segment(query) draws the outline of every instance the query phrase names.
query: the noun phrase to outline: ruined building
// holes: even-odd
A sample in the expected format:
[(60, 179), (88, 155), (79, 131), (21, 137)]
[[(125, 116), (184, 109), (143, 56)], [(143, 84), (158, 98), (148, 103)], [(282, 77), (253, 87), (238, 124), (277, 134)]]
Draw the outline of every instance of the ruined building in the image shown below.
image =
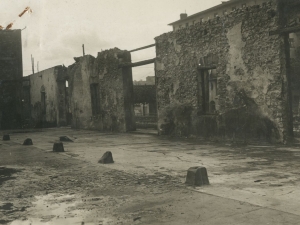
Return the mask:
[[(135, 117), (134, 103), (144, 103), (143, 96), (152, 104), (152, 109), (156, 119), (159, 134), (166, 134), (186, 136), (193, 135), (208, 138), (212, 137), (236, 139), (254, 139), (285, 142), (291, 140), (300, 127), (300, 112), (299, 108), (300, 94), (300, 76), (299, 72), (300, 46), (299, 38), (300, 30), (300, 2), (293, 0), (273, 0), (269, 1), (257, 0), (232, 0), (220, 5), (172, 23), (174, 30), (156, 37), (154, 44), (135, 49), (128, 52), (116, 48), (100, 52), (94, 57), (89, 55), (75, 58), (75, 63), (67, 68), (55, 67), (30, 76), (23, 80), (24, 101), (28, 103), (23, 114), (29, 115), (34, 124), (46, 124), (56, 126), (70, 123), (73, 129), (92, 129), (102, 131), (118, 131), (123, 132), (135, 130), (137, 118), (139, 124), (145, 124), (144, 118)], [(136, 88), (134, 95), (131, 67), (145, 65), (155, 62), (155, 86), (147, 89)], [(134, 63), (131, 62), (130, 52), (156, 46), (156, 58)]]
[(67, 68), (63, 66), (55, 66), (57, 67), (50, 68), (28, 76), (23, 78), (23, 114), (26, 119), (26, 124), (31, 127), (41, 128), (46, 127), (62, 126), (67, 125), (68, 107), (68, 97), (66, 84), (67, 76)]
[(115, 48), (105, 51), (99, 52), (96, 58), (92, 56), (88, 55), (81, 57), (75, 59), (75, 63), (68, 67), (69, 90), (70, 98), (70, 105), (72, 113), (72, 127), (79, 129), (92, 129), (102, 131), (116, 131), (123, 132), (135, 130), (133, 92), (132, 69), (126, 65), (131, 63), (131, 56), (129, 52)]
[(6, 129), (17, 128), (21, 126), (22, 120), (22, 103), (21, 99), (22, 81), (23, 72), (22, 65), (22, 51), (21, 30), (0, 30), (0, 129)]
[(131, 58), (130, 53), (115, 48), (110, 50), (100, 52), (96, 58), (90, 55), (74, 58), (76, 62), (67, 68), (63, 66), (57, 66), (23, 78), (23, 97), (25, 104), (23, 112), (28, 121), (29, 127), (50, 127), (70, 125), (76, 129), (89, 129), (103, 131), (116, 131), (123, 132), (135, 130), (132, 74), (131, 67), (127, 67), (125, 63), (131, 63)]
[[(265, 3), (238, 8), (223, 16), (195, 23), (182, 29), (175, 29), (175, 31), (163, 34), (155, 38), (157, 55), (155, 68), (156, 72), (158, 112), (158, 125), (160, 133), (188, 135), (193, 134), (206, 137), (215, 136), (233, 138), (258, 138), (285, 141), (293, 137), (293, 120), (292, 111), (293, 93), (299, 93), (299, 74), (293, 67), (299, 59), (299, 55), (294, 54), (293, 64), (291, 63), (290, 44), (291, 36), (296, 35), (300, 31), (299, 27), (300, 7), (299, 1), (279, 1), (273, 0)], [(299, 105), (299, 94), (295, 101), (295, 105)], [(295, 46), (295, 52), (299, 52), (299, 47)]]
[(169, 25), (173, 27), (173, 31), (174, 31), (188, 27), (200, 22), (204, 22), (217, 17), (222, 17), (236, 10), (243, 8), (249, 7), (255, 5), (260, 5), (264, 4), (269, 0), (231, 0), (227, 1), (222, 1), (222, 3), (208, 9), (189, 16), (185, 13), (180, 14), (180, 20), (174, 22), (169, 24)]

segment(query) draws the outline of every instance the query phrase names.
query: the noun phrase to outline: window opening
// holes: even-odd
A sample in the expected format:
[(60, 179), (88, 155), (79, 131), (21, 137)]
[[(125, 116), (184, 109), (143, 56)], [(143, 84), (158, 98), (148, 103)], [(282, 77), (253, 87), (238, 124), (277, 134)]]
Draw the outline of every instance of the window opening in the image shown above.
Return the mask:
[(90, 87), (91, 95), (92, 111), (93, 116), (96, 115), (100, 114), (100, 103), (99, 88), (99, 84), (91, 84)]

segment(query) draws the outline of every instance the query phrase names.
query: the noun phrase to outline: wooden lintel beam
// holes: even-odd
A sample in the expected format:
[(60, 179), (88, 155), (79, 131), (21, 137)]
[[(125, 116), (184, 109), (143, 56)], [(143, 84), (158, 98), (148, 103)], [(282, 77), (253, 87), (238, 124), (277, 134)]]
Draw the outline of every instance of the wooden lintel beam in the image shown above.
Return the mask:
[(198, 70), (210, 70), (218, 68), (214, 65), (210, 65), (212, 66), (198, 66)]
[(300, 30), (300, 26), (293, 26), (295, 27), (291, 27), (283, 28), (278, 30), (272, 31), (269, 32), (269, 36), (280, 34), (286, 34), (290, 33), (299, 32)]
[(134, 67), (141, 66), (154, 63), (155, 62), (155, 58), (147, 60), (146, 60), (133, 63), (125, 63), (120, 65), (119, 68), (126, 67)]
[(129, 51), (129, 52), (133, 52), (145, 49), (152, 47), (156, 46), (154, 45), (156, 44), (152, 44), (150, 45), (149, 45), (135, 49)]

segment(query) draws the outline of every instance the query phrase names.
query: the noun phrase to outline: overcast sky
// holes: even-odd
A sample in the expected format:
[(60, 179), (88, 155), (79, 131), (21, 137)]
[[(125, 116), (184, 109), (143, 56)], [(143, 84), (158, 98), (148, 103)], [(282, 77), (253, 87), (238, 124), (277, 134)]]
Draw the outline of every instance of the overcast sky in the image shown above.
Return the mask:
[[(111, 0), (0, 0), (0, 25), (5, 26), (11, 22), (15, 21), (13, 29), (22, 29), (26, 27), (22, 32), (23, 56), (23, 64), (24, 76), (31, 74), (31, 65), (30, 54), (34, 56), (35, 62), (39, 61), (39, 67), (40, 71), (57, 65), (62, 65), (69, 66), (74, 62), (73, 57), (82, 56), (82, 44), (85, 44), (85, 52), (94, 56), (102, 50), (117, 47), (121, 49), (129, 50), (154, 43), (154, 38), (164, 33), (173, 30), (168, 24), (179, 19), (179, 14), (186, 11), (190, 15), (211, 7), (222, 2), (218, 0)], [(145, 79), (146, 76), (154, 76), (154, 71), (153, 64), (133, 69), (134, 80)], [(155, 57), (155, 48), (132, 53), (132, 61), (134, 62)], [(33, 10), (33, 14), (26, 14), (20, 18), (18, 16), (28, 5)]]

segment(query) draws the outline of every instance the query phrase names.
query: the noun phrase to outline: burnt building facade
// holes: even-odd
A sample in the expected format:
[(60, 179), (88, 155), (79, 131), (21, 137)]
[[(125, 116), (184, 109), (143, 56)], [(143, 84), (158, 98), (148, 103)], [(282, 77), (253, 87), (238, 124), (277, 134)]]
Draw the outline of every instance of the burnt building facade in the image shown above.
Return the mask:
[(21, 30), (0, 30), (0, 129), (8, 129), (17, 128), (21, 127), (22, 121), (22, 78), (23, 74), (22, 61), (22, 49)]

